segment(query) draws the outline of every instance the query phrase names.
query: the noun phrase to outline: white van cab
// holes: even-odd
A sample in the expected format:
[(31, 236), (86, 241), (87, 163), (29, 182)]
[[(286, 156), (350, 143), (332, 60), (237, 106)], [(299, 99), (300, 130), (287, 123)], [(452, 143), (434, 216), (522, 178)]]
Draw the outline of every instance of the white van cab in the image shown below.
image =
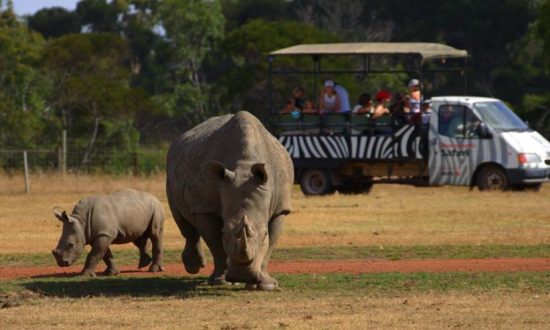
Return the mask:
[(540, 184), (549, 180), (550, 170), (550, 143), (537, 132), (531, 129), (504, 103), (498, 99), (460, 96), (461, 97), (435, 97), (431, 99), (432, 113), (429, 130), (429, 181), (431, 185), (449, 184), (454, 185), (477, 185), (481, 190), (504, 189), (508, 187), (527, 188), (539, 188)]

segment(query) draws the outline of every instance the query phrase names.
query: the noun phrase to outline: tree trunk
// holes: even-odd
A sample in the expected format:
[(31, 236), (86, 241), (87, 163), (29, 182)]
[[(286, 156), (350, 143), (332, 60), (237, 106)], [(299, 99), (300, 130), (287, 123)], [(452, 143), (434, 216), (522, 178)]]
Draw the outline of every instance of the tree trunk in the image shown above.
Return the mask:
[(94, 128), (92, 136), (86, 150), (85, 154), (81, 163), (81, 168), (85, 165), (90, 162), (91, 158), (90, 156), (94, 146), (96, 138), (97, 138), (98, 131), (100, 119), (99, 117), (96, 117), (95, 120)]

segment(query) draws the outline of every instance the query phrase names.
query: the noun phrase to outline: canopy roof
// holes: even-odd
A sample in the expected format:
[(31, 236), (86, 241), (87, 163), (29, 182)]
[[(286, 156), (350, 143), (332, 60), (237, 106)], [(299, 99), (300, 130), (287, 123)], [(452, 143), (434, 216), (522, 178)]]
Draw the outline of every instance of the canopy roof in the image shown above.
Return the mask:
[(423, 60), (428, 59), (453, 58), (465, 58), (468, 56), (467, 51), (454, 48), (446, 45), (434, 43), (418, 43), (380, 42), (378, 43), (338, 43), (316, 44), (305, 44), (297, 45), (274, 51), (269, 54), (273, 56), (294, 55), (391, 55), (396, 54), (407, 55), (419, 55)]

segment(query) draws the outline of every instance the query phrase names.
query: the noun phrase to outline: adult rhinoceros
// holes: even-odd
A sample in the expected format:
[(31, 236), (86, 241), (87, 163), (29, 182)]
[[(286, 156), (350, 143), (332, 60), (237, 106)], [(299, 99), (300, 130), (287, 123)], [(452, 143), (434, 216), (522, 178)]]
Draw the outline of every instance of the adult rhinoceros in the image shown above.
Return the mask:
[(290, 201), (294, 172), (292, 162), (286, 150), (264, 127), (256, 117), (244, 110), (236, 114), (210, 118), (182, 135), (173, 142), (167, 155), (167, 196), (173, 216), (186, 242), (182, 255), (182, 261), (187, 272), (195, 275), (206, 263), (199, 241), (202, 237), (214, 257), (214, 270), (208, 281), (212, 285), (230, 282), (244, 282), (248, 288), (271, 290), (278, 286), (278, 282), (267, 273), (267, 265), (272, 251), (282, 230), (283, 220), (291, 211)]

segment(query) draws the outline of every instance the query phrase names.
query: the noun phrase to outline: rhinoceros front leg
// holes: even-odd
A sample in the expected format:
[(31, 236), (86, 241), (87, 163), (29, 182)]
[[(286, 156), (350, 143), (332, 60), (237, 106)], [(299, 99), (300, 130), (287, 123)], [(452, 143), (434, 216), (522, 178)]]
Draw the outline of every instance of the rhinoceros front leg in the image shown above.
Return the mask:
[(220, 285), (227, 284), (225, 277), (228, 268), (227, 261), (227, 255), (223, 246), (223, 237), (222, 233), (223, 223), (222, 219), (211, 215), (196, 215), (195, 217), (197, 229), (208, 247), (214, 259), (214, 271), (210, 276), (208, 281), (209, 285)]
[(113, 261), (114, 258), (110, 248), (108, 248), (103, 258), (103, 260), (107, 266), (106, 271), (105, 269), (104, 275), (110, 276), (113, 275), (118, 275), (120, 272), (116, 266), (115, 265)]
[[(85, 276), (96, 277), (95, 268), (97, 265), (104, 257), (109, 249), (109, 246), (111, 242), (111, 239), (105, 236), (101, 236), (96, 238), (92, 244), (92, 248), (91, 252), (87, 256), (84, 268), (81, 273), (81, 275)], [(112, 260), (112, 253), (111, 258)]]
[(280, 215), (275, 217), (270, 221), (268, 226), (269, 240), (269, 246), (261, 266), (260, 283), (256, 284), (247, 284), (246, 287), (248, 289), (271, 290), (278, 288), (278, 283), (276, 279), (270, 276), (267, 270), (267, 266), (269, 262), (272, 252), (277, 243), (279, 237), (282, 231), (284, 220), (285, 215)]
[(207, 264), (200, 245), (200, 235), (197, 229), (184, 218), (175, 207), (174, 208), (170, 202), (170, 207), (175, 221), (182, 235), (185, 239), (185, 246), (182, 252), (181, 257), (183, 263), (186, 271), (191, 274), (195, 274), (199, 272), (201, 267), (202, 269)]

